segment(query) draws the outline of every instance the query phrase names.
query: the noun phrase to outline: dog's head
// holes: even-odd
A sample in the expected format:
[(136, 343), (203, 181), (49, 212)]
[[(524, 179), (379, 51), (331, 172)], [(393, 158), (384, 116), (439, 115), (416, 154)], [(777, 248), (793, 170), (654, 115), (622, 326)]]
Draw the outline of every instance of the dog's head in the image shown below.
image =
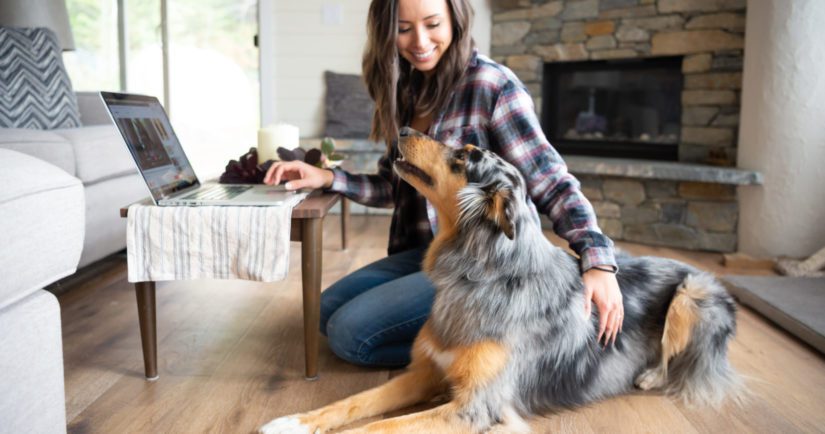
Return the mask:
[(402, 128), (398, 144), (401, 157), (394, 164), (395, 172), (428, 199), (440, 214), (451, 221), (438, 223), (453, 224), (464, 227), (488, 227), (504, 234), (513, 240), (516, 232), (516, 213), (519, 202), (525, 195), (525, 183), (518, 170), (493, 152), (470, 145), (455, 149), (434, 140), (410, 128)]

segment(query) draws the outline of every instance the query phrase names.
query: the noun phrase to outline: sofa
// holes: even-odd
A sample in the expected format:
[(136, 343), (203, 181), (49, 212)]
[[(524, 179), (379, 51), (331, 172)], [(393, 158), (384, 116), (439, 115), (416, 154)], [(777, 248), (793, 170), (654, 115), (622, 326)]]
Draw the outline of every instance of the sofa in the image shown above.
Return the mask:
[(120, 134), (109, 118), (102, 100), (96, 92), (78, 92), (76, 96), (81, 115), (82, 127), (48, 130), (40, 130), (21, 128), (0, 128), (0, 147), (30, 155), (55, 166), (82, 182), (85, 202), (85, 234), (82, 252), (78, 267), (83, 267), (125, 248), (125, 220), (120, 217), (118, 208), (148, 196), (148, 191), (138, 173)]
[(84, 195), (82, 182), (56, 166), (28, 155), (7, 149), (0, 149), (0, 227), (4, 243), (0, 251), (0, 272), (3, 276), (0, 289), (0, 369), (0, 424), (4, 432), (32, 432), (45, 433), (66, 432), (60, 310), (56, 297), (42, 288), (52, 282), (75, 272), (82, 250), (84, 234)]
[[(84, 266), (125, 248), (125, 221), (119, 215), (119, 208), (147, 196), (147, 191), (115, 126), (111, 122), (97, 93), (73, 93), (60, 57), (59, 49), (49, 32), (0, 29), (0, 47), (5, 54), (0, 61), (0, 187), (0, 317), (0, 432), (60, 433), (66, 431), (65, 400), (60, 310), (56, 297), (43, 288)], [(25, 53), (32, 45), (37, 53), (51, 53), (53, 62), (26, 63)], [(38, 79), (38, 74), (46, 81), (27, 87)], [(44, 128), (42, 122), (58, 122)], [(36, 96), (35, 91), (49, 92)]]

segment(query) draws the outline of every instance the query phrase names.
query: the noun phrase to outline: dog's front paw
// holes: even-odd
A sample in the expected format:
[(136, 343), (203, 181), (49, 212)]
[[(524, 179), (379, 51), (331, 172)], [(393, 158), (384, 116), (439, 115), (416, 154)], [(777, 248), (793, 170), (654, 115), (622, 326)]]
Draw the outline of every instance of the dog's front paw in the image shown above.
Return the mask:
[(663, 370), (657, 367), (658, 368), (652, 368), (645, 371), (636, 378), (635, 383), (637, 387), (643, 390), (650, 390), (655, 388), (659, 388), (665, 385), (666, 378)]
[(264, 425), (258, 429), (258, 433), (263, 434), (320, 434), (320, 429), (316, 429), (312, 431), (312, 427), (302, 423), (297, 415), (294, 415), (277, 418)]

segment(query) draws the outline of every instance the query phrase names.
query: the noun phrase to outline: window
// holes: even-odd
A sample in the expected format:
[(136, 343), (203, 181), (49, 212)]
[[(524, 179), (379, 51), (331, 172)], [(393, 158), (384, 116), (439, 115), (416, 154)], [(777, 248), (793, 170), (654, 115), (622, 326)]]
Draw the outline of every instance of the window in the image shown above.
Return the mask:
[[(221, 173), (229, 159), (237, 158), (257, 143), (256, 134), (259, 124), (259, 100), (258, 53), (252, 39), (257, 32), (257, 0), (168, 0), (170, 99), (168, 107), (174, 128), (201, 180), (212, 178)], [(117, 2), (113, 0), (66, 0), (77, 48), (65, 56), (67, 68), (76, 90), (119, 90), (117, 30)], [(128, 81), (125, 91), (155, 96), (163, 102), (163, 80), (160, 1), (125, 0), (128, 49), (127, 60)]]

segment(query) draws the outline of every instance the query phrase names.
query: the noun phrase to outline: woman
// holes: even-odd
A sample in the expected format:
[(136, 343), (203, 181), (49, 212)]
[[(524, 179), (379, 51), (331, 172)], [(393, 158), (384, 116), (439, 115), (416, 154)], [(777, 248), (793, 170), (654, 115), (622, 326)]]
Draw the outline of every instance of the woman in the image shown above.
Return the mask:
[(321, 330), (328, 338), (331, 349), (343, 359), (361, 365), (397, 367), (409, 364), (411, 343), (428, 316), (435, 290), (420, 268), (424, 253), (437, 228), (435, 213), (423, 197), (394, 174), (390, 165), (398, 156), (396, 140), (400, 126), (409, 126), (455, 148), (468, 143), (493, 150), (520, 169), (528, 183), (533, 203), (554, 222), (554, 229), (580, 256), (587, 302), (582, 314), (590, 315), (591, 299), (599, 309), (599, 341), (610, 342), (620, 330), (623, 316), (622, 297), (614, 274), (616, 269), (611, 240), (599, 231), (593, 209), (556, 151), (548, 144), (534, 112), (532, 100), (522, 84), (510, 70), (475, 52), (470, 32), (473, 11), (467, 0), (372, 0), (368, 20), (368, 41), (362, 64), (367, 87), (376, 104), (371, 137), (389, 143), (376, 175), (354, 175), (338, 169), (324, 170), (297, 161), (276, 163), (266, 172), (265, 183), (274, 185), (286, 178), (288, 189), (321, 188), (342, 193), (354, 201), (370, 206), (394, 207), (387, 257), (344, 277), (321, 294)]

